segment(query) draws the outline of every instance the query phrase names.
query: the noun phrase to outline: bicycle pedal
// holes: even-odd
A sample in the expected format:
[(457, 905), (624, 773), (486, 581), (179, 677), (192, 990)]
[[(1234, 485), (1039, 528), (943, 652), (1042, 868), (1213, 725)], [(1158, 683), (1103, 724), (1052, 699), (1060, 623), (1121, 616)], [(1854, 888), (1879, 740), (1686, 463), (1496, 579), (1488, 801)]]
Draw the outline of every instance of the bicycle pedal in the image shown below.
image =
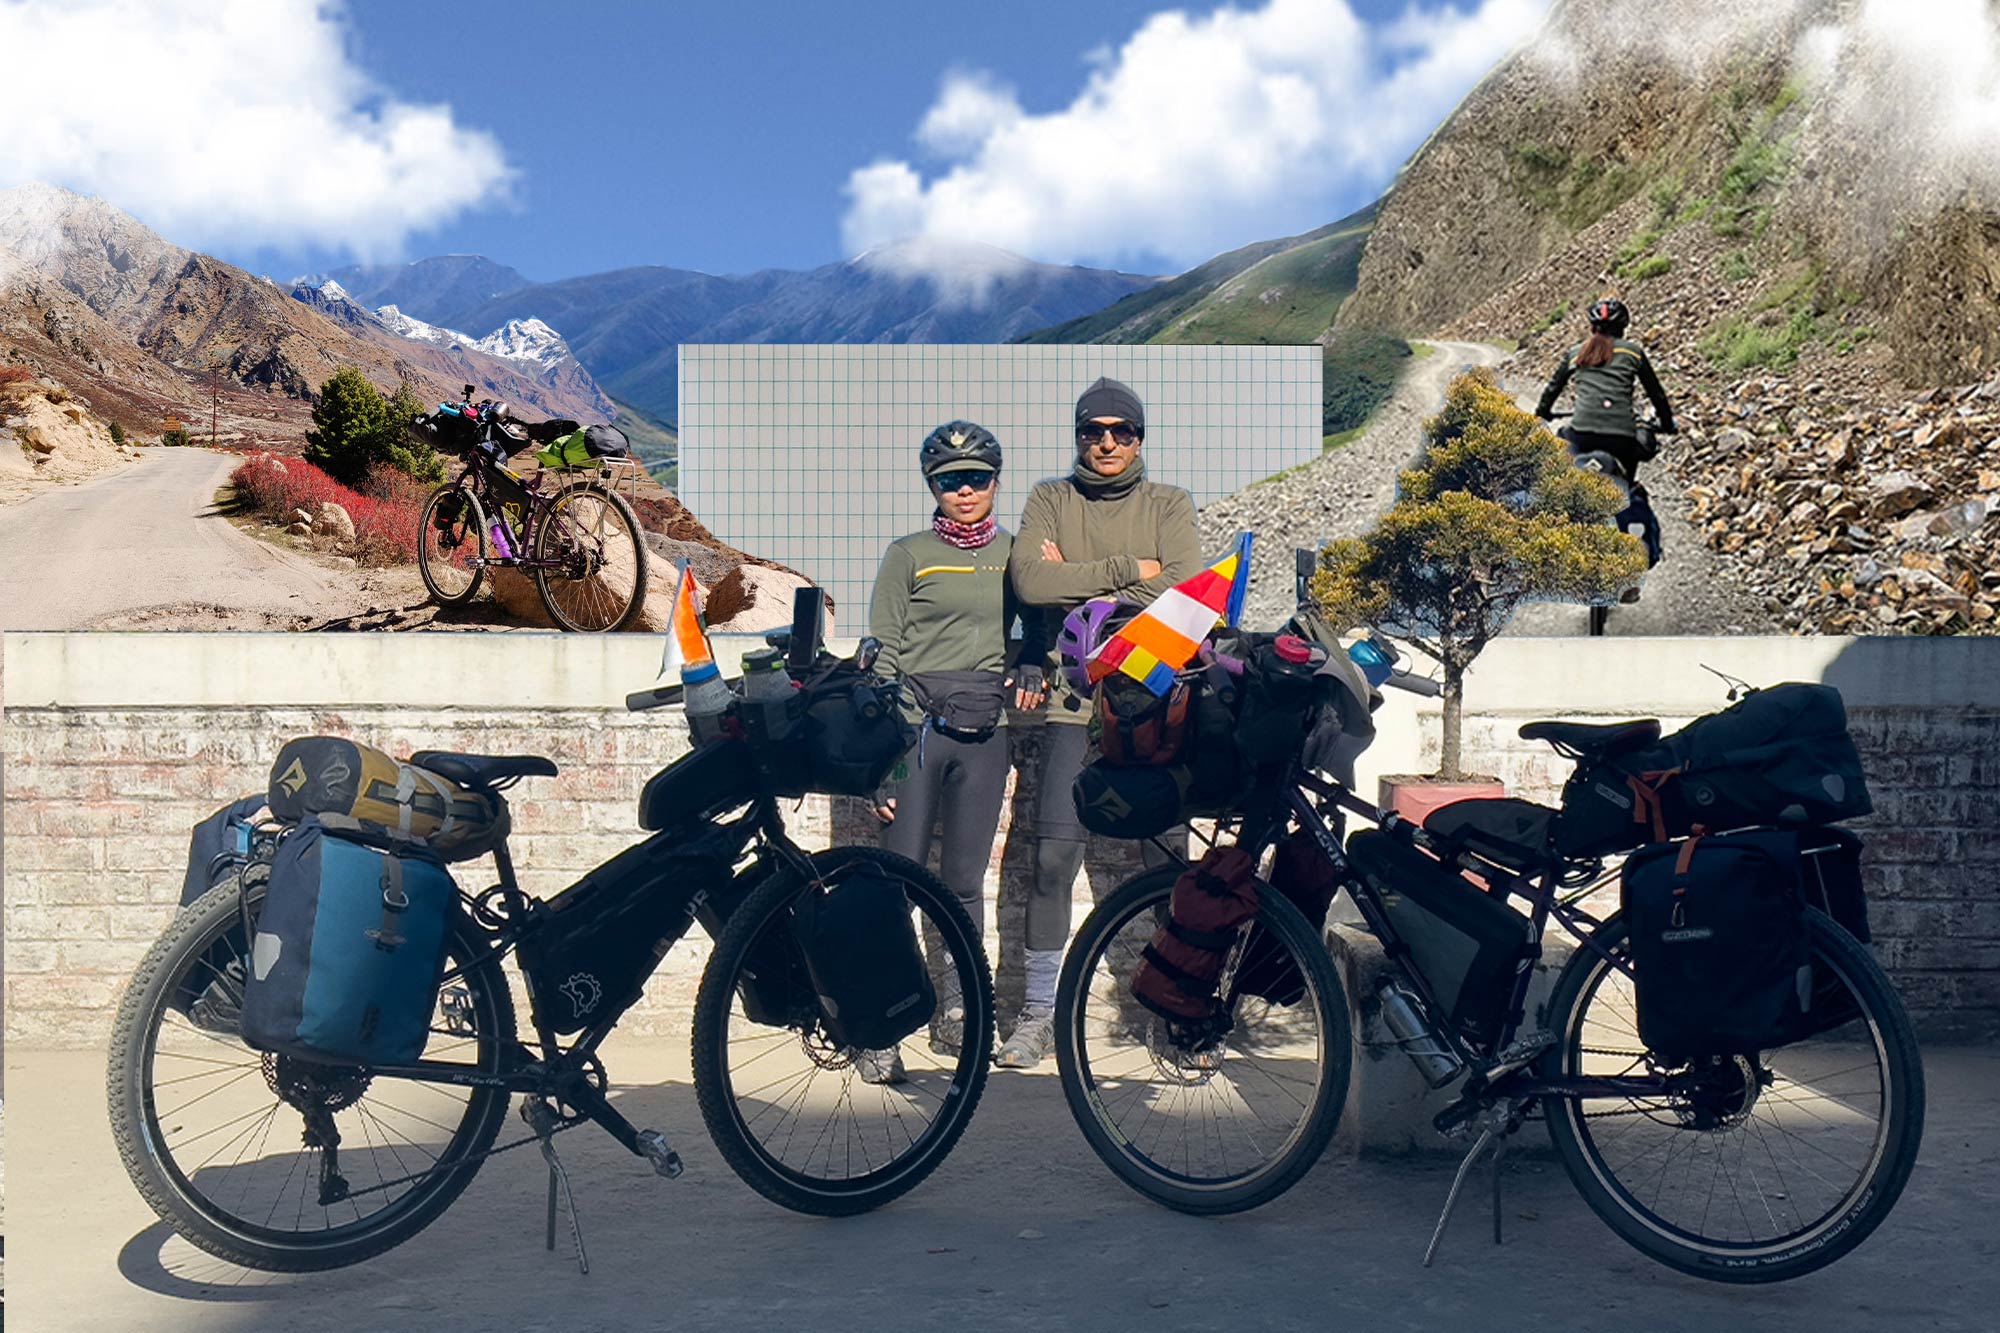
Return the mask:
[(1557, 1043), (1554, 1035), (1547, 1032), (1536, 1032), (1519, 1039), (1496, 1054), (1493, 1064), (1482, 1073), (1485, 1082), (1488, 1086), (1506, 1076), (1524, 1069)]
[(636, 1137), (636, 1145), (641, 1155), (649, 1161), (658, 1175), (670, 1179), (678, 1178), (684, 1172), (684, 1164), (678, 1154), (672, 1149), (663, 1133), (657, 1130), (640, 1130)]

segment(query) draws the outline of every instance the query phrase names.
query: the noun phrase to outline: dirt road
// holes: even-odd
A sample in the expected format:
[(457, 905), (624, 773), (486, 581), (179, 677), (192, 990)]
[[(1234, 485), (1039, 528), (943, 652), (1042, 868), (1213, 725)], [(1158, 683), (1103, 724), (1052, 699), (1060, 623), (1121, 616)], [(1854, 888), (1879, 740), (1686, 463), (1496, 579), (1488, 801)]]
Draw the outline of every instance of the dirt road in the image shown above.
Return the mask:
[(239, 459), (198, 449), (151, 451), (143, 464), (40, 496), (0, 512), (0, 625), (12, 630), (88, 629), (153, 608), (225, 608), (278, 623), (351, 614), (362, 607), (352, 577), (249, 537), (216, 512), (212, 497)]

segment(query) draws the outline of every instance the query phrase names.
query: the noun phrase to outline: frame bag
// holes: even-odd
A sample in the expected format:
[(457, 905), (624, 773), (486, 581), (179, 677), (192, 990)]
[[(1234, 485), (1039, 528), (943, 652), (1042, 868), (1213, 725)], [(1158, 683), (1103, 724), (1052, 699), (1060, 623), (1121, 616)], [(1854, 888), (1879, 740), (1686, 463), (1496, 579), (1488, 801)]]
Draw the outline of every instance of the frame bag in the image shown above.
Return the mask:
[(920, 947), (907, 896), (900, 883), (867, 866), (851, 869), (828, 886), (813, 886), (794, 905), (792, 926), (829, 1035), (840, 1045), (861, 1050), (886, 1050), (928, 1022), (936, 1009), (937, 994)]
[(388, 852), (342, 836), (309, 819), (283, 839), (274, 856), (263, 910), (256, 923), (241, 1013), (241, 1037), (254, 1048), (323, 1063), (373, 1065), (408, 1063), (421, 1056), (432, 1024), (451, 926), (457, 915), (458, 889), (442, 862), (414, 851)]
[(1622, 874), (1621, 896), (1633, 967), (1639, 1036), (1649, 1049), (1670, 1060), (1749, 1055), (1802, 1038), (1819, 1026), (1812, 1006), (1815, 988), (1794, 849), (1774, 845), (1767, 834), (1704, 836), (1645, 848), (1628, 858)]

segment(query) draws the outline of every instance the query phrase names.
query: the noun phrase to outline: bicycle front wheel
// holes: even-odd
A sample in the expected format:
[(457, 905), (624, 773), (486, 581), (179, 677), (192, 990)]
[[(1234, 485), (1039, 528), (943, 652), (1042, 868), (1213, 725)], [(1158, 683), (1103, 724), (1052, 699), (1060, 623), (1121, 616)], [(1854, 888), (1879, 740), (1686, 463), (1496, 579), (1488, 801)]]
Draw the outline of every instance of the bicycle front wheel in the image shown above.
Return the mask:
[(546, 609), (560, 628), (573, 632), (610, 632), (624, 628), (638, 612), (646, 594), (649, 561), (637, 518), (626, 499), (598, 483), (574, 482), (555, 493), (539, 518), (534, 550), (536, 586)]
[(693, 1077), (700, 1107), (713, 1141), (740, 1178), (765, 1197), (796, 1212), (828, 1216), (857, 1214), (893, 1200), (917, 1185), (943, 1162), (969, 1123), (985, 1087), (994, 1041), (994, 1004), (990, 973), (974, 923), (943, 883), (912, 861), (875, 848), (845, 847), (812, 855), (813, 870), (836, 892), (842, 879), (858, 870), (886, 876), (903, 886), (939, 998), (934, 1019), (889, 1050), (868, 1052), (840, 1046), (827, 1036), (808, 986), (787, 980), (793, 958), (792, 907), (815, 887), (791, 872), (779, 872), (751, 891), (726, 919), (700, 984), (694, 1018)]
[[(1166, 1020), (1139, 1003), (1131, 989), (1144, 949), (1164, 923), (1178, 870), (1170, 865), (1141, 873), (1113, 892), (1087, 918), (1070, 946), (1059, 984), (1055, 1029), (1058, 1072), (1072, 1113), (1094, 1151), (1126, 1184), (1152, 1200), (1188, 1214), (1226, 1214), (1255, 1208), (1285, 1193), (1317, 1161), (1337, 1126), (1346, 1097), (1351, 1058), (1350, 1027), (1345, 995), (1324, 943), (1303, 914), (1279, 893), (1262, 884), (1254, 930), (1247, 924), (1223, 969), (1219, 1019), (1201, 1032)], [(1240, 985), (1253, 973), (1263, 978), (1258, 995)]]
[[(364, 1068), (320, 1065), (249, 1049), (239, 1034), (239, 1020), (248, 953), (237, 886), (226, 882), (182, 910), (139, 967), (120, 1004), (106, 1074), (113, 1139), (133, 1183), (154, 1212), (194, 1245), (236, 1264), (271, 1271), (319, 1271), (361, 1262), (404, 1242), (438, 1217), (470, 1182), (501, 1126), (510, 1097), (500, 1090), (381, 1077)], [(424, 1058), (493, 1073), (514, 1026), (511, 999), (498, 965), (462, 933), (452, 940), (448, 972)], [(304, 1146), (311, 1115), (336, 1147)], [(251, 916), (262, 906), (262, 887), (252, 887)]]
[[(1543, 1059), (1554, 1076), (1655, 1076), (1661, 1092), (1647, 1097), (1551, 1098), (1544, 1105), (1553, 1144), (1586, 1203), (1621, 1237), (1654, 1260), (1697, 1277), (1737, 1283), (1782, 1282), (1833, 1263), (1873, 1232), (1897, 1201), (1912, 1168), (1921, 1138), (1925, 1095), (1920, 1052), (1906, 1011), (1869, 951), (1819, 911), (1808, 911), (1808, 935), (1817, 982), (1814, 1004), (1856, 1016), (1831, 1032), (1752, 1057), (1716, 1058), (1676, 1066), (1654, 1058), (1639, 1039), (1633, 979), (1594, 951), (1579, 949), (1564, 969), (1549, 1002), (1547, 1027), (1559, 1043)], [(1628, 956), (1626, 924), (1615, 916), (1594, 936), (1614, 957)]]
[(418, 526), (418, 561), (420, 576), (433, 599), (442, 607), (456, 607), (469, 603), (482, 586), (487, 548), (485, 513), (476, 495), (470, 488), (455, 484), (442, 487), (431, 495), (423, 510)]

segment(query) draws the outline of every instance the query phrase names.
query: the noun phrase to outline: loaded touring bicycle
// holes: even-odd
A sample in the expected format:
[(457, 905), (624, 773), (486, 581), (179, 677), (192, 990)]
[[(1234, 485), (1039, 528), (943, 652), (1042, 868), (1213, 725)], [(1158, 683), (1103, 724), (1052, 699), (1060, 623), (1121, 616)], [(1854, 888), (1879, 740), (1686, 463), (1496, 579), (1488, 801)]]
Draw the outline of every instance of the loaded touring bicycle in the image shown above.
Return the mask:
[[(135, 973), (121, 1002), (107, 1071), (111, 1124), (129, 1175), (152, 1209), (195, 1246), (250, 1268), (305, 1272), (360, 1262), (408, 1240), (448, 1208), (490, 1157), (534, 1145), (548, 1162), (547, 1244), (566, 1212), (579, 1264), (589, 1270), (557, 1135), (594, 1123), (663, 1177), (680, 1176), (683, 1162), (661, 1133), (632, 1124), (613, 1102), (603, 1045), (669, 950), (697, 924), (715, 939), (693, 1006), (693, 1080), (713, 1142), (740, 1177), (776, 1204), (812, 1215), (852, 1215), (898, 1198), (939, 1166), (966, 1128), (984, 1089), (993, 1043), (992, 984), (978, 936), (953, 894), (924, 868), (869, 846), (805, 852), (786, 835), (780, 798), (870, 792), (912, 741), (891, 687), (872, 678), (873, 641), (844, 661), (818, 651), (817, 608), (801, 608), (808, 632), (745, 659), (771, 669), (761, 702), (739, 700), (710, 720), (711, 738), (651, 778), (638, 802), (644, 839), (545, 901), (522, 891), (508, 852), (508, 787), (558, 774), (542, 756), (419, 752), (404, 762), (342, 738), (304, 738), (283, 748), (266, 792), (221, 810), (195, 832), (186, 903)], [(894, 1048), (908, 1071), (893, 1086), (864, 1081), (857, 1060)], [(451, 868), (490, 852), (498, 882), (481, 892), (459, 888)], [(633, 711), (677, 701), (678, 686), (631, 695)], [(529, 1010), (522, 1024), (503, 964), (513, 958)], [(524, 1132), (501, 1142), (510, 1105), (517, 1105)]]
[[(1353, 794), (1353, 760), (1369, 743), (1378, 684), (1435, 693), (1434, 684), (1399, 672), (1394, 647), (1374, 635), (1348, 648), (1304, 608), (1283, 636), (1218, 632), (1175, 686), (1178, 733), (1136, 756), (1115, 746), (1086, 768), (1075, 793), (1080, 818), (1105, 836), (1149, 839), (1191, 817), (1216, 820), (1214, 845), (1196, 864), (1147, 870), (1108, 895), (1079, 927), (1060, 978), (1056, 1032), (1059, 1072), (1073, 1115), (1097, 1155), (1132, 1189), (1182, 1212), (1220, 1214), (1254, 1208), (1289, 1190), (1319, 1158), (1341, 1117), (1355, 1048), (1350, 1013), (1368, 1014), (1367, 1044), (1399, 1046), (1441, 1101), (1433, 1127), (1470, 1145), (1426, 1256), (1428, 1264), (1474, 1162), (1501, 1149), (1529, 1120), (1543, 1120), (1559, 1160), (1590, 1208), (1650, 1258), (1697, 1276), (1732, 1282), (1776, 1282), (1824, 1267), (1864, 1240), (1894, 1206), (1916, 1157), (1925, 1110), (1922, 1065), (1907, 1013), (1869, 949), (1856, 836), (1836, 826), (1871, 809), (1837, 691), (1811, 684), (1761, 689), (1667, 737), (1657, 722), (1533, 722), (1521, 731), (1577, 762), (1559, 807), (1499, 798), (1449, 804), (1417, 825)], [(1374, 995), (1348, 997), (1321, 935), (1333, 900), (1343, 891), (1389, 963)], [(1555, 930), (1575, 940), (1547, 998), (1531, 1004), (1531, 979)], [(1108, 733), (1129, 733), (1100, 685), (1098, 715)]]

